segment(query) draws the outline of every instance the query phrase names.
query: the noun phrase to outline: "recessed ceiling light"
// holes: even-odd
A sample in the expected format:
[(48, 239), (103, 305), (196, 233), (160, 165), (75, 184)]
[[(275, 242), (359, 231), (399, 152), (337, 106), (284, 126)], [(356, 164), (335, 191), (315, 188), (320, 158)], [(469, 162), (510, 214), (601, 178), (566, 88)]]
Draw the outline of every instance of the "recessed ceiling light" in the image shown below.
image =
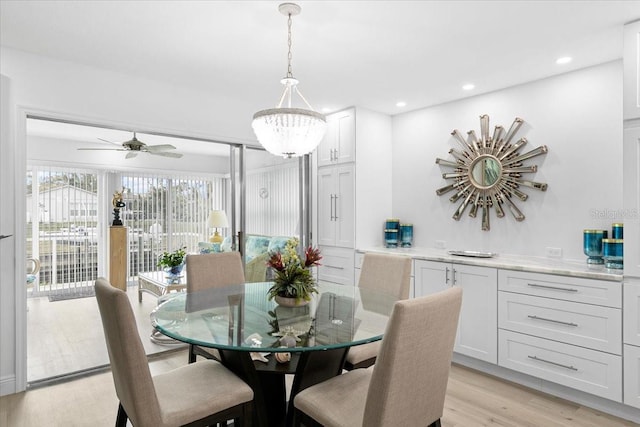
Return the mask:
[(465, 83), (462, 87), (463, 90), (471, 90), (475, 88), (475, 85), (470, 83), (466, 84)]
[(559, 58), (556, 60), (556, 64), (566, 64), (571, 62), (572, 60), (572, 58), (567, 56), (568, 57), (563, 57)]
[(405, 107), (407, 105), (406, 102), (402, 101), (398, 102), (396, 104), (397, 107)]
[(324, 107), (323, 109), (322, 107), (322, 112), (324, 113), (328, 113), (334, 110), (328, 107)]

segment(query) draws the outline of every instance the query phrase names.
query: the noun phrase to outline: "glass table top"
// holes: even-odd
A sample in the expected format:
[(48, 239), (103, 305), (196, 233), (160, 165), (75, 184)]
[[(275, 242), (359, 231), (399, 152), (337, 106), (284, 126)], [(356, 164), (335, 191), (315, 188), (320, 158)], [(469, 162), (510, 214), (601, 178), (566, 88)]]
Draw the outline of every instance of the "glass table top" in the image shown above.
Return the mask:
[(394, 296), (388, 294), (351, 286), (322, 283), (318, 285), (319, 293), (314, 295), (308, 305), (300, 307), (285, 307), (268, 300), (267, 293), (271, 282), (244, 284), (189, 293), (178, 293), (154, 309), (150, 316), (152, 325), (163, 334), (182, 342), (214, 348), (254, 352), (295, 352), (346, 347), (379, 340), (383, 334), (395, 300)]

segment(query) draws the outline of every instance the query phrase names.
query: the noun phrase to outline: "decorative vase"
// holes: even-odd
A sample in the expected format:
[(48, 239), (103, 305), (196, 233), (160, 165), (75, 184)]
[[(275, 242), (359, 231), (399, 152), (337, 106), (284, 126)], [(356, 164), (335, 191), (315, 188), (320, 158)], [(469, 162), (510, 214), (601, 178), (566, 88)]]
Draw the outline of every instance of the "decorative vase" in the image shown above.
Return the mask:
[(278, 305), (286, 307), (298, 307), (307, 305), (310, 302), (301, 298), (300, 299), (294, 298), (284, 297), (277, 295), (276, 295), (274, 299)]
[(583, 244), (584, 254), (588, 256), (587, 263), (590, 264), (604, 264), (603, 255), (603, 239), (607, 239), (607, 230), (584, 230), (583, 237)]
[(169, 267), (164, 267), (165, 276), (169, 284), (175, 284), (179, 283), (182, 276), (182, 272), (184, 267), (184, 263), (175, 266)]

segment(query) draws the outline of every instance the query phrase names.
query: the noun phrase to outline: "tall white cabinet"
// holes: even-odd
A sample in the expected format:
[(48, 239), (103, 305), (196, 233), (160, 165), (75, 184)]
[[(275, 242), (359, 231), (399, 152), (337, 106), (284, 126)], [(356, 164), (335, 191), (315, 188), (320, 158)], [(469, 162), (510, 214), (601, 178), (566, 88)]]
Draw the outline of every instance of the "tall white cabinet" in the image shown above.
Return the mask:
[(318, 245), (323, 255), (322, 265), (318, 269), (318, 280), (351, 285), (355, 283), (354, 272), (355, 246), (381, 244), (384, 220), (391, 215), (391, 118), (387, 115), (356, 107), (333, 113), (327, 117), (328, 131), (315, 153), (315, 210), (313, 242)]
[(640, 55), (640, 20), (624, 26), (624, 76), (623, 109), (624, 121), (623, 162), (624, 234), (624, 270), (625, 282), (624, 286), (623, 353), (624, 388), (623, 397), (625, 404), (640, 408), (640, 213), (640, 71), (639, 67)]

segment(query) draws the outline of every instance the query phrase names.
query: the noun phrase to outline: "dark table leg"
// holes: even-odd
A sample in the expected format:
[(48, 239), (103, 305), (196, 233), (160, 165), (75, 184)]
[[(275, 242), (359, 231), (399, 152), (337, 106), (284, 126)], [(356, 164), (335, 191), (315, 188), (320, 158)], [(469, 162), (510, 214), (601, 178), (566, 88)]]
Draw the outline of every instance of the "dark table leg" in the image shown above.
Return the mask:
[[(253, 425), (263, 427), (279, 427), (292, 425), (293, 413), (293, 399), (297, 393), (311, 386), (340, 374), (348, 348), (313, 351), (298, 353), (292, 353), (292, 360), (287, 364), (278, 364), (271, 355), (268, 365), (252, 361), (248, 352), (220, 350), (222, 363), (251, 386), (254, 392), (254, 410)], [(287, 409), (285, 382), (285, 374), (295, 374), (289, 404)]]

